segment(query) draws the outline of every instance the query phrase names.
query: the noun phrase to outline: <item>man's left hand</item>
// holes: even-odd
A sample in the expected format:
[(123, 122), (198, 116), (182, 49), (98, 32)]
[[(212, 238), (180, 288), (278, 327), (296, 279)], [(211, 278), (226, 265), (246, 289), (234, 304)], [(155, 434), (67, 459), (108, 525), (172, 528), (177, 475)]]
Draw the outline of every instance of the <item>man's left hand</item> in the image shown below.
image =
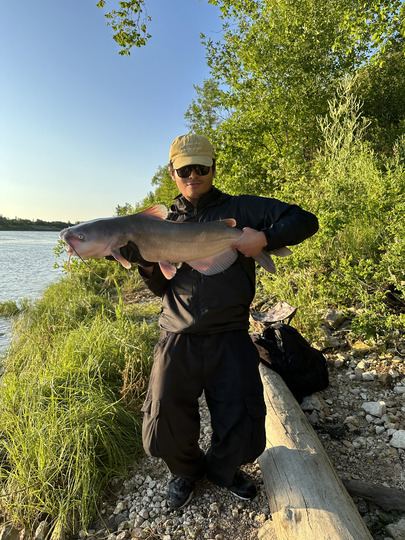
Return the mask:
[(257, 255), (263, 248), (267, 246), (267, 240), (264, 232), (260, 231), (247, 227), (242, 229), (242, 234), (236, 242), (231, 246), (239, 251), (247, 257), (253, 257)]

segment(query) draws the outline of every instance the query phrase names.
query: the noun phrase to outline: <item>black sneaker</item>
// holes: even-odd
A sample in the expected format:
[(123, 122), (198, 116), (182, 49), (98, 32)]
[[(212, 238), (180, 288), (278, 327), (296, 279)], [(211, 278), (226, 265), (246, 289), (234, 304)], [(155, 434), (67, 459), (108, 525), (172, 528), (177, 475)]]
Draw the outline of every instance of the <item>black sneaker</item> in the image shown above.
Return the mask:
[(174, 476), (169, 482), (169, 486), (167, 498), (168, 506), (172, 509), (179, 509), (183, 507), (191, 500), (194, 490), (195, 485), (195, 481), (183, 478), (178, 476)]
[(239, 470), (235, 475), (232, 486), (228, 487), (229, 491), (239, 498), (245, 500), (251, 500), (257, 495), (257, 491), (256, 487), (252, 481), (248, 478), (243, 475)]

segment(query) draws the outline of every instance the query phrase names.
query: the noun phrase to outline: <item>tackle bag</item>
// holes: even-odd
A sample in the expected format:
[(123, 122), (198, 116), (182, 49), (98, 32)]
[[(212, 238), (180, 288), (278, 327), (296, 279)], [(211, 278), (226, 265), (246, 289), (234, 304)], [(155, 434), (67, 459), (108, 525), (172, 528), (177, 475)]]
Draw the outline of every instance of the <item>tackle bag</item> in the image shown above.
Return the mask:
[(281, 376), (296, 399), (300, 403), (304, 397), (327, 387), (329, 383), (329, 379), (326, 359), (320, 351), (311, 346), (295, 328), (287, 324), (277, 323), (266, 328), (261, 335), (255, 334), (251, 336), (259, 351), (261, 362), (276, 372)]

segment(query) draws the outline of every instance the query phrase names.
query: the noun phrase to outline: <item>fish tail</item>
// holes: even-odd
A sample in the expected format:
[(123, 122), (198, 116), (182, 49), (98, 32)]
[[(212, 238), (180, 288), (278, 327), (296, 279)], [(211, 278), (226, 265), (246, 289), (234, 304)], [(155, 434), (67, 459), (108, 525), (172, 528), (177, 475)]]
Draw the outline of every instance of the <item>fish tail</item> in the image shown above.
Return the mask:
[(276, 268), (273, 260), (269, 254), (269, 253), (262, 250), (259, 254), (252, 258), (266, 270), (271, 273), (275, 274), (276, 272)]
[(281, 248), (272, 249), (271, 248), (270, 253), (275, 255), (279, 257), (285, 257), (290, 255), (293, 253), (289, 248), (285, 247), (281, 247)]

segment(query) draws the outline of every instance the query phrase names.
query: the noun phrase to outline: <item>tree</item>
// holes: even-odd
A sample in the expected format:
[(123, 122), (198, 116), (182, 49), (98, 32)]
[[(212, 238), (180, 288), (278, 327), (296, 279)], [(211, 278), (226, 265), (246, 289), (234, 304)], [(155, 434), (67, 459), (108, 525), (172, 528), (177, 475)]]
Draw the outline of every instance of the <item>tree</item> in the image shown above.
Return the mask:
[(380, 154), (391, 155), (396, 141), (405, 131), (405, 56), (402, 51), (404, 39), (398, 35), (398, 39), (381, 53), (379, 63), (370, 62), (361, 67), (357, 75), (355, 93), (363, 102), (362, 114), (370, 120), (370, 128), (367, 132), (367, 139), (371, 142), (374, 149)]
[(328, 0), (269, 0), (255, 1), (218, 0), (214, 3), (220, 6), (225, 20), (222, 40), (218, 42), (205, 38), (208, 64), (217, 83), (228, 90), (221, 95), (221, 106), (233, 112), (219, 127), (218, 139), (225, 153), (221, 157), (228, 179), (225, 187), (234, 191), (261, 192), (265, 193), (273, 189), (276, 183), (302, 172), (319, 146), (320, 134), (317, 117), (325, 114), (336, 83), (348, 72), (352, 72), (366, 55), (366, 45), (359, 46), (349, 54), (343, 47), (338, 50), (334, 48), (341, 29), (336, 23), (342, 15), (342, 2), (335, 3)]
[(204, 81), (202, 87), (194, 85), (197, 97), (192, 102), (185, 114), (185, 119), (190, 131), (204, 133), (207, 137), (212, 137), (215, 131), (224, 120), (230, 116), (230, 111), (225, 109), (222, 104), (226, 101), (226, 92), (220, 89), (217, 82), (212, 78)]
[[(120, 9), (111, 11), (106, 13), (107, 25), (112, 27), (114, 32), (113, 39), (122, 47), (118, 54), (130, 56), (130, 51), (133, 46), (139, 47), (144, 46), (151, 36), (147, 31), (147, 23), (151, 20), (146, 11), (144, 0), (130, 0), (128, 1), (119, 1)], [(96, 7), (104, 8), (106, 4), (106, 0), (99, 0)]]
[[(349, 53), (360, 44), (365, 43), (369, 44), (375, 58), (379, 56), (392, 41), (392, 37), (398, 32), (405, 36), (404, 16), (405, 12), (404, 3), (400, 0), (386, 0), (382, 1), (370, 0), (339, 0), (341, 17), (336, 20), (341, 28), (341, 36)], [(113, 39), (122, 47), (120, 55), (129, 55), (133, 46), (139, 47), (145, 45), (151, 36), (147, 31), (147, 23), (151, 20), (146, 11), (146, 0), (131, 0), (127, 1), (119, 1), (120, 10), (114, 9), (106, 13), (107, 23), (114, 31)], [(208, 0), (211, 4), (219, 6), (223, 14), (224, 19), (234, 19), (244, 12), (248, 17), (252, 17), (261, 10), (263, 2), (259, 0)], [(103, 8), (110, 0), (99, 0), (96, 7)], [(338, 36), (336, 41), (337, 47), (341, 44)]]
[[(369, 20), (369, 27), (363, 26), (364, 40), (353, 42), (353, 27), (359, 28), (363, 3), (356, 0), (257, 0), (212, 0), (221, 10), (224, 21), (222, 39), (216, 42), (203, 36), (207, 49), (207, 60), (211, 70), (213, 82), (198, 89), (198, 96), (186, 113), (189, 124), (208, 134), (211, 130), (210, 123), (202, 121), (203, 113), (210, 110), (210, 117), (222, 118), (212, 137), (221, 153), (219, 168), (222, 187), (232, 192), (268, 193), (289, 180), (306, 174), (324, 139), (317, 119), (326, 115), (339, 83), (345, 76), (353, 74), (362, 66), (374, 65), (377, 71), (381, 65), (368, 62), (377, 38), (370, 32), (376, 28)], [(397, 39), (398, 33), (389, 35), (392, 42)], [(369, 3), (366, 7), (369, 11), (377, 5)], [(385, 25), (385, 33), (395, 30)], [(370, 99), (364, 108), (373, 106)], [(397, 81), (400, 89), (402, 84), (399, 75)], [(228, 113), (225, 117), (218, 112), (222, 110)], [(380, 53), (388, 58), (386, 49)], [(222, 89), (214, 94), (212, 88)]]
[[(390, 47), (396, 39), (398, 34), (405, 38), (405, 25), (404, 23), (405, 11), (404, 1), (400, 0), (385, 0), (381, 1), (371, 0), (364, 0), (351, 6), (349, 5), (345, 12), (342, 27), (348, 46), (349, 51), (356, 47), (358, 43), (369, 43), (370, 60), (378, 62), (388, 47)], [(405, 52), (404, 47), (402, 43), (402, 51)]]

